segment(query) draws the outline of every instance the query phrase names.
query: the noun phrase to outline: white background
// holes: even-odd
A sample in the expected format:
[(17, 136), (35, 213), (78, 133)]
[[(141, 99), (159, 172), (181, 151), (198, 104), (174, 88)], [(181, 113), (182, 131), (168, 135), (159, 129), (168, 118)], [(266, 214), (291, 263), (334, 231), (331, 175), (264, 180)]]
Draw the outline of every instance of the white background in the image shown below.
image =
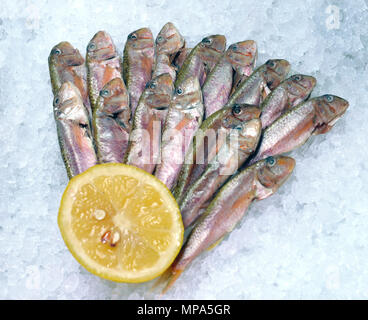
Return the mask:
[(0, 298), (67, 299), (118, 299), (155, 297), (149, 290), (151, 284), (134, 285), (118, 284), (103, 280), (88, 273), (71, 256), (61, 238), (56, 221), (60, 198), (68, 181), (60, 154), (52, 112), (52, 98), (47, 61), (51, 48), (60, 41), (67, 40), (84, 52), (89, 39), (100, 29), (108, 30), (121, 52), (127, 35), (132, 31), (144, 26), (150, 27), (155, 35), (167, 21), (173, 21), (192, 47), (206, 35), (218, 33), (226, 35), (229, 44), (246, 39), (256, 39), (259, 49), (259, 66), (269, 58), (285, 58), (291, 62), (293, 71), (313, 75), (319, 80), (313, 95), (332, 93), (348, 99), (351, 107), (328, 135), (313, 137), (306, 145), (291, 153), (297, 164), (292, 178), (271, 198), (252, 205), (242, 224), (218, 247), (195, 261), (182, 276), (166, 297), (178, 299), (198, 298), (247, 299), (368, 298), (368, 172), (367, 136), (368, 132), (368, 66), (368, 1), (294, 1), (230, 1), (160, 0), (122, 1), (8, 1), (0, 3), (0, 259)]

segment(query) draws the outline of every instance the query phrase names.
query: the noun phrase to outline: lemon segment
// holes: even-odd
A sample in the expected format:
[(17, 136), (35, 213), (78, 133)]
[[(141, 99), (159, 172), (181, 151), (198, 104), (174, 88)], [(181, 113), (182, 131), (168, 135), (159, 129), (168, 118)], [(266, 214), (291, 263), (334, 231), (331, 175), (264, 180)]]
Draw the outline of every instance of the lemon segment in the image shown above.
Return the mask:
[(162, 274), (170, 265), (177, 255), (182, 245), (184, 228), (178, 206), (173, 196), (163, 183), (153, 176), (136, 167), (122, 164), (103, 164), (95, 166), (72, 178), (63, 194), (59, 211), (58, 222), (62, 236), (68, 248), (79, 263), (92, 273), (106, 279), (121, 282), (141, 282), (150, 280)]

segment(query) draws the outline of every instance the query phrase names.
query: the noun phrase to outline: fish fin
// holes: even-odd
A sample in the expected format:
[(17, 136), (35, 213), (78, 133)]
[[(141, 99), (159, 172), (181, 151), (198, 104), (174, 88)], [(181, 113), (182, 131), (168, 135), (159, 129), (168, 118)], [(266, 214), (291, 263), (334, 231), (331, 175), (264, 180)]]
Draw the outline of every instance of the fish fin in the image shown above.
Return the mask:
[(177, 125), (175, 128), (176, 130), (181, 131), (190, 121), (190, 119), (186, 117), (184, 117)]
[(261, 95), (262, 99), (261, 102), (265, 100), (268, 95), (269, 95), (271, 91), (266, 84), (262, 89), (261, 91)]
[(112, 78), (113, 76), (114, 68), (110, 67), (112, 66), (107, 65), (104, 72), (103, 77), (103, 78), (102, 82), (105, 84), (109, 82)]
[(170, 289), (181, 274), (183, 270), (179, 269), (174, 269), (173, 267), (169, 267), (160, 277), (152, 287), (150, 290), (152, 291), (154, 290), (163, 284), (166, 283), (164, 287), (161, 292), (161, 296), (162, 296)]
[(150, 292), (152, 292), (156, 290), (156, 289), (162, 285), (167, 282), (170, 276), (171, 271), (171, 267), (169, 267), (157, 280), (150, 289)]
[(211, 245), (205, 250), (210, 251), (213, 249), (223, 240), (225, 236), (222, 237)]
[(317, 127), (313, 132), (314, 135), (324, 134), (328, 132), (332, 129), (333, 126), (332, 126), (328, 124), (324, 124), (322, 125)]

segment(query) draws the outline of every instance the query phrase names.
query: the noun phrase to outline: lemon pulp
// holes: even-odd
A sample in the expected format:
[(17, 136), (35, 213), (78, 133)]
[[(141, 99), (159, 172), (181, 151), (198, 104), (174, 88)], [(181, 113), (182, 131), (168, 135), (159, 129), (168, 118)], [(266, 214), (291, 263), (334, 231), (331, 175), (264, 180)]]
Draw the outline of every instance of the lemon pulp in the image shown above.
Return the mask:
[(106, 279), (122, 282), (141, 282), (150, 280), (160, 275), (169, 267), (181, 248), (184, 230), (178, 205), (168, 189), (155, 177), (138, 168), (122, 164), (103, 164), (92, 167), (81, 174), (71, 179), (63, 195), (59, 211), (58, 222), (61, 233), (66, 244), (73, 255), (86, 269), (95, 274)]

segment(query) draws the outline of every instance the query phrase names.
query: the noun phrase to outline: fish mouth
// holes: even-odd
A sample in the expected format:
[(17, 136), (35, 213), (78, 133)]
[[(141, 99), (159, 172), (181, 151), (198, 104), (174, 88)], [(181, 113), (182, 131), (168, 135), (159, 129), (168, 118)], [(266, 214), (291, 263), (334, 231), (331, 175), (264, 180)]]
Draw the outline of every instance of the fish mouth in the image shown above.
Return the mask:
[(302, 90), (308, 90), (313, 89), (316, 85), (317, 81), (314, 77), (310, 76), (303, 76), (303, 79), (300, 81), (293, 80), (293, 82), (294, 86), (295, 86)]
[(73, 54), (63, 55), (63, 60), (65, 61), (68, 66), (79, 66), (83, 64), (84, 63), (84, 59), (80, 56), (79, 58), (77, 55)]
[(109, 106), (113, 107), (117, 107), (118, 108), (124, 104), (128, 101), (128, 99), (127, 95), (121, 94), (122, 93), (117, 93), (117, 94), (110, 97), (108, 99), (104, 98), (104, 99), (108, 100), (108, 102)]
[(184, 111), (189, 111), (197, 108), (197, 106), (193, 105), (189, 106), (188, 106), (184, 108)]
[(114, 50), (110, 47), (106, 47), (96, 50), (93, 54), (93, 56), (99, 59), (104, 60), (111, 60), (117, 56), (115, 50)]
[(147, 35), (140, 35), (138, 39), (141, 40), (152, 40), (152, 37)]
[(167, 110), (169, 107), (169, 105), (165, 105), (167, 106), (154, 107), (153, 109), (160, 111), (163, 110)]
[(223, 52), (223, 50), (213, 47), (207, 47), (210, 49), (220, 54), (224, 53)]
[(279, 85), (283, 78), (284, 78), (285, 74), (284, 72), (280, 73), (272, 69), (269, 69), (267, 72), (269, 76), (265, 78), (267, 79), (266, 81), (268, 88), (272, 90)]
[(165, 36), (166, 39), (169, 40), (173, 38), (178, 34), (174, 33), (173, 34)]
[(170, 94), (160, 93), (152, 93), (147, 99), (147, 103), (150, 107), (151, 108), (155, 109), (157, 108), (169, 106), (171, 101), (171, 96)]
[(233, 53), (238, 54), (243, 56), (252, 58), (254, 57), (256, 53), (255, 51), (253, 52), (250, 50), (245, 51), (247, 52), (241, 51), (233, 51)]

